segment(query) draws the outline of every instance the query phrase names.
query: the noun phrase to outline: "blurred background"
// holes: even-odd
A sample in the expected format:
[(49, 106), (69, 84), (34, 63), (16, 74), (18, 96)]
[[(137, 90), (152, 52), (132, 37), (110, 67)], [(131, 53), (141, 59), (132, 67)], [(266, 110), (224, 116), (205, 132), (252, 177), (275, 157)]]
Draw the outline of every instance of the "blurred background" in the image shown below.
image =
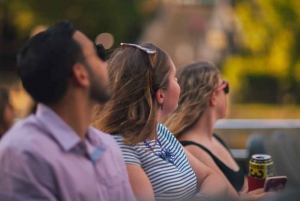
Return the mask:
[[(197, 60), (208, 60), (214, 62), (221, 70), (225, 79), (230, 82), (229, 105), (227, 119), (298, 119), (300, 115), (300, 6), (300, 0), (125, 0), (111, 0), (107, 1), (95, 0), (0, 0), (0, 85), (9, 89), (11, 97), (11, 103), (15, 111), (16, 118), (22, 118), (30, 112), (33, 102), (23, 89), (15, 72), (16, 66), (16, 55), (19, 48), (28, 38), (39, 32), (44, 30), (50, 25), (63, 19), (69, 19), (82, 31), (97, 43), (103, 43), (106, 49), (117, 48), (121, 42), (132, 42), (136, 43), (149, 41), (164, 49), (171, 57), (177, 67), (185, 65)], [(275, 129), (217, 129), (216, 132), (220, 134), (231, 148), (244, 149), (249, 135), (255, 133), (271, 134)], [(299, 133), (299, 128), (289, 129), (289, 131)]]

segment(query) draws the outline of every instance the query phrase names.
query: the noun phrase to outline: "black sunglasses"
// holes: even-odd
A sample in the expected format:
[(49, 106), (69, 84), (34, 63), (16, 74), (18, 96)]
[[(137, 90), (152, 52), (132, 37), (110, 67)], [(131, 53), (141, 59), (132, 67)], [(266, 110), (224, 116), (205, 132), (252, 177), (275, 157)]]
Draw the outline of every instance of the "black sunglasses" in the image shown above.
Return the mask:
[(221, 85), (214, 91), (216, 92), (220, 92), (218, 91), (224, 90), (225, 94), (228, 94), (229, 92), (229, 82), (224, 80), (223, 80)]

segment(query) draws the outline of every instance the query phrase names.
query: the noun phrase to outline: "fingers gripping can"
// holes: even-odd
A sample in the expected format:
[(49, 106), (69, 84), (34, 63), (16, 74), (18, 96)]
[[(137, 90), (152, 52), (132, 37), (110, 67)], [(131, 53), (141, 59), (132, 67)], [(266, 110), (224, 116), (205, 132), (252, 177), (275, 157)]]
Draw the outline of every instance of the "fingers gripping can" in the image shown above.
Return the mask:
[(249, 163), (249, 170), (248, 181), (249, 191), (251, 191), (259, 188), (263, 188), (265, 180), (268, 177), (273, 176), (273, 163), (272, 159), (270, 155), (262, 154), (254, 154), (256, 155), (252, 155), (252, 157)]

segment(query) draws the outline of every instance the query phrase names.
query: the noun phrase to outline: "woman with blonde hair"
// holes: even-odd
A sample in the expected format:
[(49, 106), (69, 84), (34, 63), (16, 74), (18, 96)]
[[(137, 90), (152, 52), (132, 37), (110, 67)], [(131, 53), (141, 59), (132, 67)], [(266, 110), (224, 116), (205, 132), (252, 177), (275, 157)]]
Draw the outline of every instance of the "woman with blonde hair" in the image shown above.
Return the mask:
[(95, 111), (93, 125), (105, 132), (112, 134), (121, 147), (126, 165), (131, 185), (137, 200), (189, 200), (200, 190), (201, 194), (198, 195), (205, 198), (209, 196), (223, 196), (227, 194), (227, 187), (225, 181), (209, 168), (204, 165), (184, 149), (176, 139), (163, 124), (159, 123), (177, 107), (180, 90), (177, 82), (176, 73), (176, 69), (170, 57), (162, 50), (151, 43), (147, 43), (140, 45), (123, 43), (120, 48), (115, 51), (109, 61), (108, 67), (111, 84), (111, 88), (114, 92), (111, 100), (106, 103), (101, 110)]
[(226, 95), (229, 91), (229, 82), (222, 80), (221, 74), (218, 68), (209, 62), (204, 61), (200, 61), (178, 69), (177, 77), (181, 90), (178, 106), (166, 119), (164, 123), (186, 149), (200, 161), (215, 171), (227, 181), (228, 187), (238, 195), (238, 192), (243, 191), (244, 198), (251, 196), (255, 199), (263, 196), (261, 189), (246, 195), (247, 183), (243, 171), (235, 161), (224, 141), (213, 132), (214, 125), (217, 120), (225, 117), (227, 105)]

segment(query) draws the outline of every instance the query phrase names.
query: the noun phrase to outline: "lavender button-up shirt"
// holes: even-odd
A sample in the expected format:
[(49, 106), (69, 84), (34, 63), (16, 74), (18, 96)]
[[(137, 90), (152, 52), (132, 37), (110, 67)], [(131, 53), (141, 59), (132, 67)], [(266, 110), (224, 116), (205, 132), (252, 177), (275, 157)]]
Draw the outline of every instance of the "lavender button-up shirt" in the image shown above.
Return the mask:
[(74, 131), (53, 111), (45, 105), (39, 104), (36, 115), (32, 115), (16, 124), (13, 128), (4, 135), (0, 142), (0, 201), (7, 201), (70, 201), (136, 201), (129, 183), (126, 169), (120, 148), (111, 136), (91, 127), (88, 128), (86, 140), (82, 141)]

